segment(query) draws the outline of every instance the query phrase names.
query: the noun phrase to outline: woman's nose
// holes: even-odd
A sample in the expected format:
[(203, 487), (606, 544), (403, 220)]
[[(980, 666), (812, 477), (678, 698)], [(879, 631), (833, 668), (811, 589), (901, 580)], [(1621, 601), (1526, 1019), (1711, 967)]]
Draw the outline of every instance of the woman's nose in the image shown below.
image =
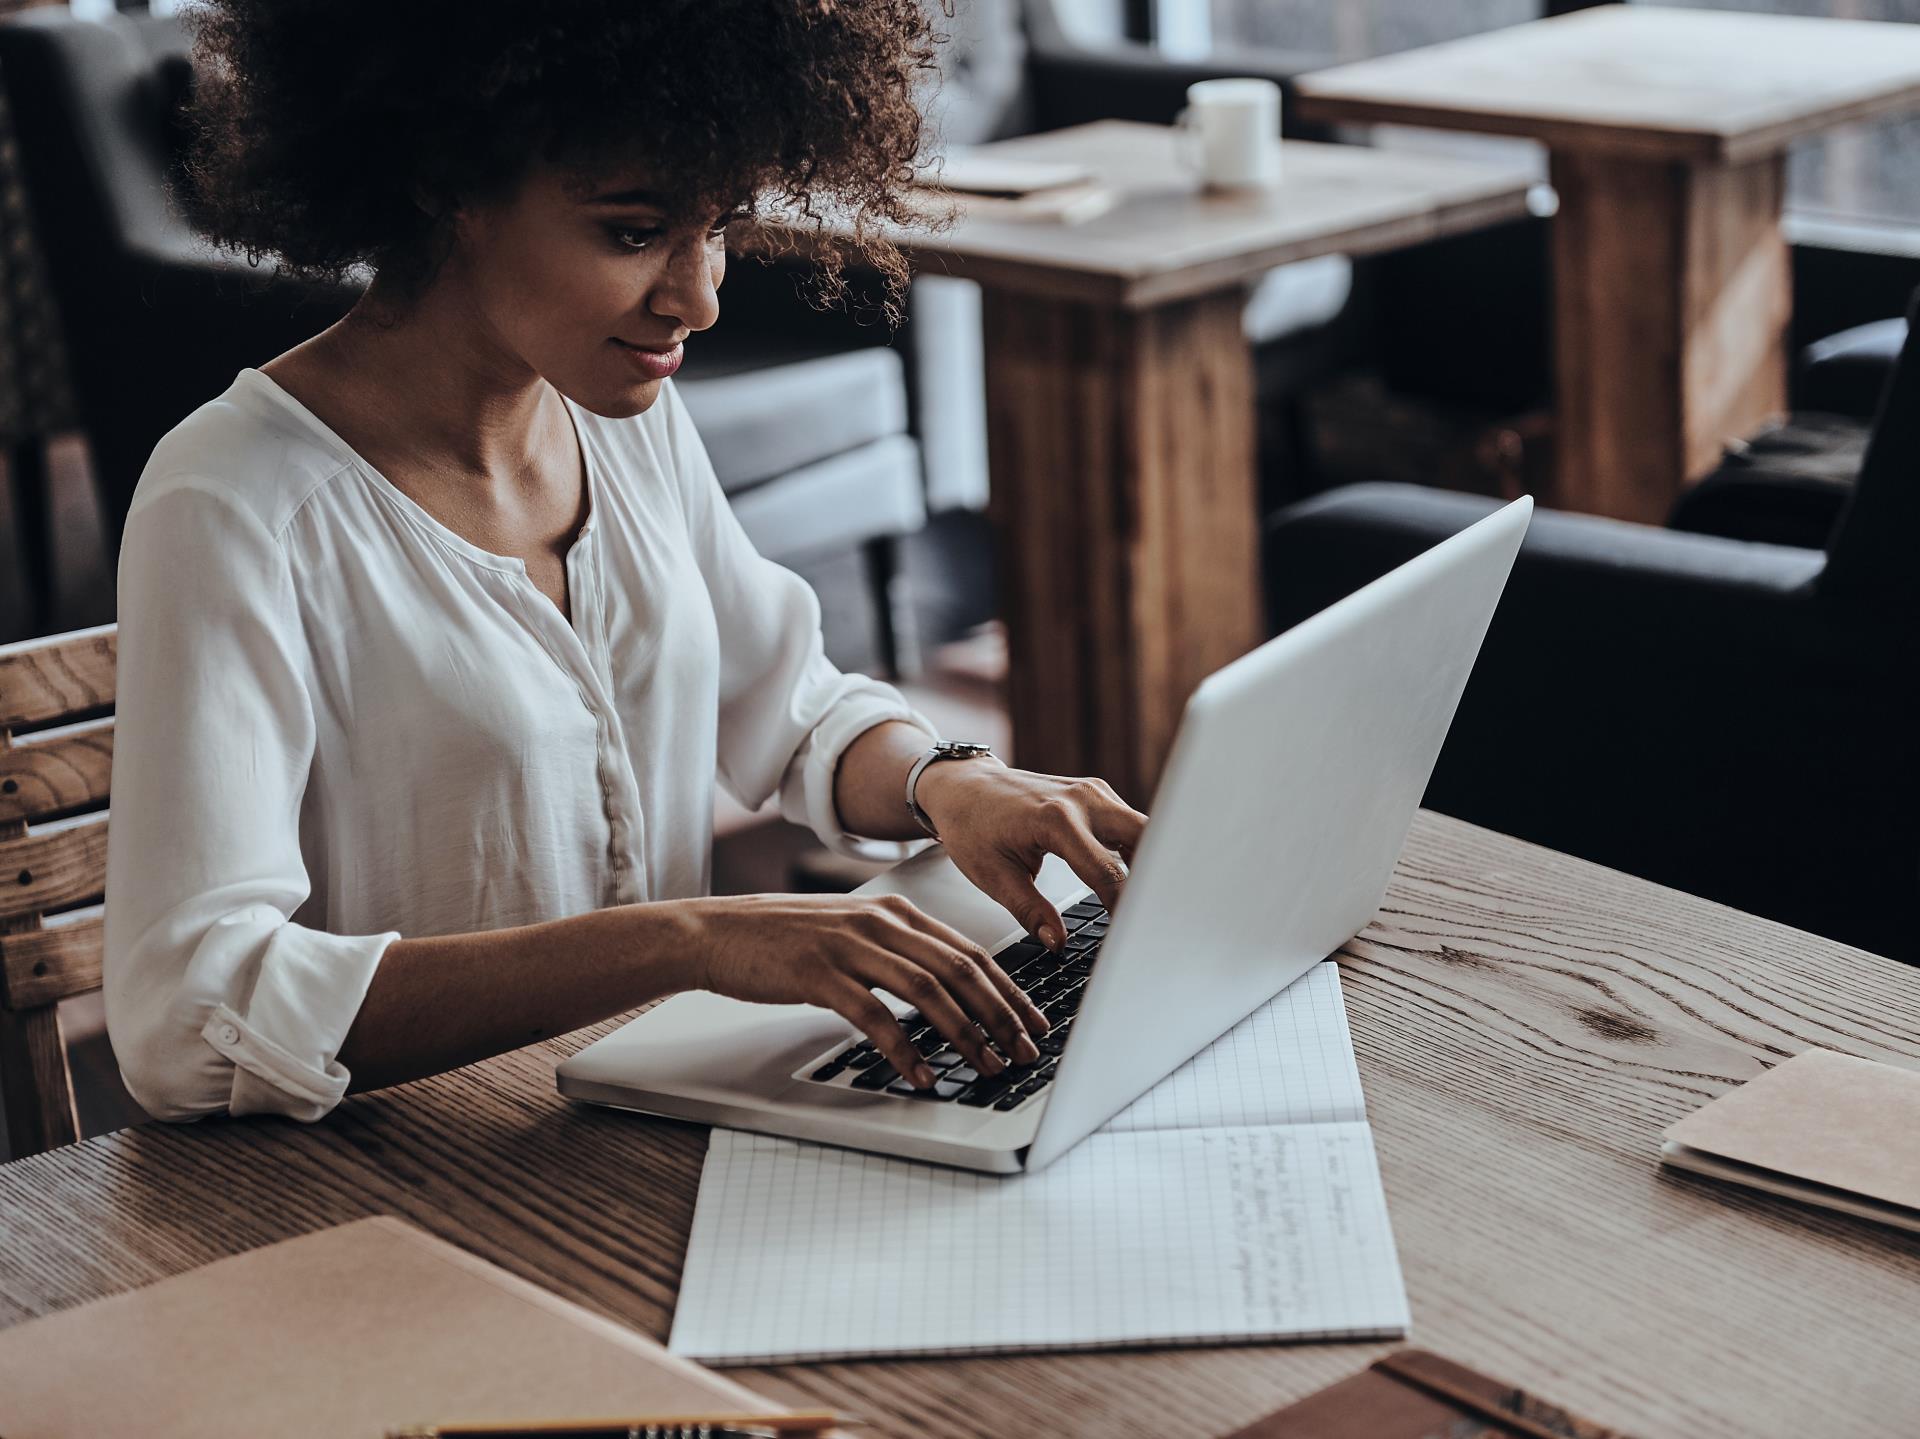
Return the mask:
[(719, 311), (716, 272), (723, 274), (724, 255), (715, 253), (704, 232), (675, 247), (650, 296), (649, 307), (656, 315), (676, 320), (691, 330), (698, 331), (711, 327), (717, 320)]

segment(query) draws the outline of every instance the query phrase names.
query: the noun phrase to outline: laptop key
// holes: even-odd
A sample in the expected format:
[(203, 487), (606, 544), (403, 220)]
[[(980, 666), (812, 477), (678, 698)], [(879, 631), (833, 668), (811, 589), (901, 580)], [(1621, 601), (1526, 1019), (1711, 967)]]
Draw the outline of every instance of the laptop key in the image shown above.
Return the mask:
[(997, 1111), (1008, 1111), (1014, 1109), (1024, 1102), (1027, 1096), (1017, 1093), (1006, 1096), (995, 1102), (993, 1106)]
[(1033, 940), (1023, 940), (1007, 947), (995, 956), (996, 963), (1005, 971), (1010, 972), (1047, 952), (1045, 945)]
[(891, 1062), (883, 1061), (859, 1074), (852, 1082), (852, 1087), (864, 1090), (882, 1090), (899, 1077), (897, 1072)]
[(845, 1061), (846, 1067), (856, 1070), (864, 1070), (883, 1060), (879, 1052), (871, 1049), (863, 1049), (850, 1052)]
[(961, 1103), (978, 1107), (988, 1105), (1003, 1095), (1010, 1089), (1012, 1082), (1004, 1071), (998, 1075), (984, 1077), (972, 1084), (961, 1098)]

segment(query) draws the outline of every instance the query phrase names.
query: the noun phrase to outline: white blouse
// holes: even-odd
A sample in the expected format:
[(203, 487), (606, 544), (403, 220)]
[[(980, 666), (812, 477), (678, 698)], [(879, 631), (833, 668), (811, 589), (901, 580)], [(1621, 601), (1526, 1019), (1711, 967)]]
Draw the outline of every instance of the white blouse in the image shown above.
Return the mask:
[(610, 421), (568, 403), (585, 459), (591, 513), (566, 559), (572, 623), (530, 581), (521, 562), (479, 549), (433, 519), (264, 373), (250, 368), (163, 439), (142, 476), (126, 526), (119, 572), (118, 694), (107, 888), (104, 989), (110, 1035), (130, 1091), (156, 1117), (181, 1121), (224, 1110), (317, 1119), (341, 1100), (350, 1078), (335, 1056), (393, 939), (499, 929), (620, 904), (703, 895), (708, 890), (714, 777), (748, 807), (779, 793), (783, 812), (839, 849), (898, 855), (900, 847), (863, 845), (842, 832), (831, 795), (836, 762), (858, 734), (891, 718), (930, 728), (890, 686), (838, 672), (822, 654), (817, 600), (803, 580), (758, 556), (734, 519), (673, 383), (642, 416)]

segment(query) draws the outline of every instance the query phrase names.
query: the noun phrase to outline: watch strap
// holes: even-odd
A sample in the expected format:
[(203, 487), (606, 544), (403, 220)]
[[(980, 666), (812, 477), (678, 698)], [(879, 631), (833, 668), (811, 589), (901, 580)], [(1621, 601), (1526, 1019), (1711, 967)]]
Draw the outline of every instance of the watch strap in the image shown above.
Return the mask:
[(918, 825), (931, 837), (938, 840), (940, 836), (931, 818), (917, 802), (916, 793), (918, 780), (929, 765), (938, 761), (987, 757), (993, 754), (991, 746), (974, 742), (938, 741), (919, 757), (909, 771), (905, 787), (905, 801), (908, 812)]

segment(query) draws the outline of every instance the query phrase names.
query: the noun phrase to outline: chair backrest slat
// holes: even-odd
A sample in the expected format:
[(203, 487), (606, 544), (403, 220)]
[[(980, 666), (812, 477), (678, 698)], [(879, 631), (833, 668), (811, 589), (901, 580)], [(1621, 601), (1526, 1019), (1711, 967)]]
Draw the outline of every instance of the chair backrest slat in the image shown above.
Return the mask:
[(113, 733), (112, 720), (99, 720), (46, 735), (16, 739), (12, 748), (0, 749), (0, 822), (11, 820), (35, 821), (101, 805), (108, 799), (112, 761)]
[(74, 1141), (80, 1133), (70, 1070), (58, 1002), (100, 987), (103, 923), (99, 914), (60, 914), (104, 901), (113, 733), (111, 714), (116, 692), (116, 628), (112, 625), (0, 647), (0, 1107), (4, 1108), (9, 1149), (15, 1158)]
[(0, 646), (0, 727), (17, 728), (55, 723), (106, 710), (114, 703), (116, 626), (109, 625), (48, 639)]
[(16, 839), (0, 841), (0, 919), (10, 919), (62, 910), (103, 900), (107, 849), (106, 816), (89, 816), (81, 823), (35, 833)]
[(0, 1003), (12, 1010), (24, 1010), (57, 1003), (61, 1000), (98, 989), (102, 983), (103, 921), (97, 916), (82, 921), (11, 935), (0, 935)]

